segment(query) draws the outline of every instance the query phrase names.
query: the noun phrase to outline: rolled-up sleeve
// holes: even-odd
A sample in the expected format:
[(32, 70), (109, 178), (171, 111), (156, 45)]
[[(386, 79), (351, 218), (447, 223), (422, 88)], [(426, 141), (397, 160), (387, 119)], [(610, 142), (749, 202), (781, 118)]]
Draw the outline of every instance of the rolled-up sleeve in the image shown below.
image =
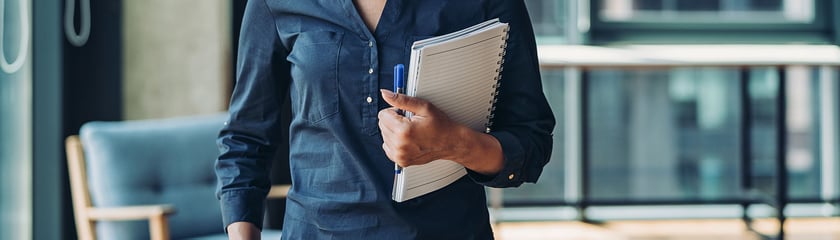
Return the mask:
[(548, 163), (552, 149), (552, 132), (555, 125), (555, 119), (543, 92), (540, 75), (533, 29), (523, 1), (519, 0), (505, 0), (488, 11), (501, 18), (501, 22), (508, 22), (510, 27), (507, 47), (495, 115), (490, 134), (500, 142), (504, 157), (503, 169), (494, 176), (486, 176), (472, 171), (468, 171), (471, 178), (478, 183), (490, 187), (516, 187), (525, 182), (536, 182), (541, 174), (544, 166)]
[(261, 229), (263, 220), (265, 198), (270, 188), (269, 169), (279, 143), (281, 130), (279, 124), (282, 102), (287, 93), (289, 82), (289, 64), (285, 59), (288, 52), (280, 42), (275, 23), (270, 11), (263, 0), (252, 0), (247, 3), (242, 25), (237, 64), (237, 81), (230, 103), (229, 118), (219, 135), (218, 142), (220, 153), (215, 165), (215, 170), (218, 180), (217, 196), (220, 201), (225, 229), (231, 223), (244, 221), (252, 223)]

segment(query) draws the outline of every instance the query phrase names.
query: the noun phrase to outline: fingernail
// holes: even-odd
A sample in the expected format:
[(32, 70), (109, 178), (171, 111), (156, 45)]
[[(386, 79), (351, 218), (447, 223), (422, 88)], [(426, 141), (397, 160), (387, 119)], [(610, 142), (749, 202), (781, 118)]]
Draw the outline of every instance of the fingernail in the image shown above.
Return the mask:
[(381, 92), (384, 97), (392, 98), (396, 97), (396, 93), (393, 92), (389, 90), (385, 89), (380, 89)]

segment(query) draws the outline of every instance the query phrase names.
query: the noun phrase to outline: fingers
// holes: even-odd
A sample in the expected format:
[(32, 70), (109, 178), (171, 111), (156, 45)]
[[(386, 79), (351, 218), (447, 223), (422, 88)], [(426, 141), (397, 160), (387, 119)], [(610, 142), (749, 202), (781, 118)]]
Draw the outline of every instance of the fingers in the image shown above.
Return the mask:
[(393, 155), (392, 157), (392, 152), (390, 146), (388, 146), (387, 142), (383, 142), (382, 147), (382, 148), (384, 151), (389, 160), (390, 160), (396, 163), (397, 162), (392, 159), (395, 159)]
[[(400, 166), (406, 166), (406, 159), (404, 159), (405, 155), (403, 152), (402, 154), (393, 146), (389, 145), (389, 141), (384, 141), (382, 145), (382, 148), (388, 159), (397, 164)], [(383, 137), (386, 137), (384, 131), (383, 133)]]
[(379, 112), (378, 116), (379, 120), (378, 124), (381, 130), (393, 132), (403, 127), (408, 122), (407, 118), (401, 115), (396, 112), (397, 108), (387, 108), (389, 109), (384, 109)]
[(410, 123), (408, 119), (396, 112), (397, 108), (388, 108), (380, 111), (378, 116), (379, 118), (379, 123), (380, 133), (383, 139), (382, 149), (390, 160), (401, 166), (406, 166), (406, 153), (405, 148), (407, 129), (410, 128)]
[(414, 165), (413, 160), (410, 156), (414, 156), (415, 158), (419, 155), (409, 150), (407, 145), (403, 144), (395, 143), (395, 145), (391, 145), (387, 140), (382, 144), (382, 148), (388, 158), (388, 159), (400, 166), (404, 167)]
[(393, 148), (388, 144), (397, 138), (397, 133), (402, 127), (400, 126), (405, 126), (402, 120), (406, 117), (400, 115), (396, 112), (396, 108), (388, 108), (380, 111), (378, 115), (379, 120), (378, 124), (383, 140), (382, 148), (386, 154), (388, 158), (396, 163), (398, 159), (394, 155), (394, 151), (392, 151)]
[(396, 108), (401, 109), (412, 112), (418, 115), (425, 115), (428, 110), (429, 106), (429, 102), (418, 98), (408, 96), (404, 94), (396, 94), (393, 92), (386, 89), (380, 89), (381, 91), (382, 97), (387, 103)]
[[(407, 96), (403, 94), (396, 94), (387, 90), (382, 90), (382, 99), (394, 107), (381, 110), (378, 115), (380, 132), (383, 140), (382, 148), (389, 159), (401, 166), (408, 166), (426, 163), (445, 155), (441, 153), (441, 149), (447, 149), (446, 143), (441, 142), (439, 137), (450, 134), (448, 125), (449, 119), (430, 103), (421, 99)], [(396, 112), (401, 109), (414, 113), (410, 119)]]

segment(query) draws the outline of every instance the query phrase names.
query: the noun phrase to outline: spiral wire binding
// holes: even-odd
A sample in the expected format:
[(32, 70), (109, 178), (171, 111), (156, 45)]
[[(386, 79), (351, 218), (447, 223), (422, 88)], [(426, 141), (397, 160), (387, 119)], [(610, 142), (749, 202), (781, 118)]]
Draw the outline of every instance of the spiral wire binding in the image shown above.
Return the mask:
[[(28, 53), (28, 49), (30, 33), (29, 11), (27, 8), (28, 4), (22, 1), (18, 2), (20, 22), (20, 38), (18, 56), (11, 63), (7, 61), (3, 48), (4, 30), (5, 21), (0, 24), (0, 70), (6, 73), (11, 74), (16, 72), (22, 68)], [(0, 20), (4, 20), (5, 0), (0, 0)]]
[(486, 125), (485, 132), (490, 133), (493, 122), (494, 116), (495, 118), (496, 103), (498, 103), (498, 96), (501, 84), (502, 75), (504, 60), (506, 54), (507, 42), (509, 35), (509, 27), (507, 27), (503, 30), (504, 34), (502, 40), (505, 42), (499, 47), (503, 50), (499, 55), (502, 59), (499, 61), (497, 61), (498, 67), (495, 71), (499, 74), (495, 78), (496, 84), (493, 86), (495, 90), (491, 95), (493, 98), (490, 102), (491, 106), (487, 111), (491, 113), (487, 116), (488, 121)]

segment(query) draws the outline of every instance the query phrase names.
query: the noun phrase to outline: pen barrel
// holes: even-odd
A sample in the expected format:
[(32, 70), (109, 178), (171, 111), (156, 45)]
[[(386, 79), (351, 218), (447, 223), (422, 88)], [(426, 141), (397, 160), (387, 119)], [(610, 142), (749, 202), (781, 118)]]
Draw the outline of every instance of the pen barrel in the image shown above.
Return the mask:
[[(394, 87), (394, 93), (397, 94), (405, 94), (405, 88), (399, 85), (398, 85)], [(404, 111), (401, 109), (397, 109), (397, 114), (405, 116), (405, 111)], [(399, 80), (396, 81), (399, 82)]]

